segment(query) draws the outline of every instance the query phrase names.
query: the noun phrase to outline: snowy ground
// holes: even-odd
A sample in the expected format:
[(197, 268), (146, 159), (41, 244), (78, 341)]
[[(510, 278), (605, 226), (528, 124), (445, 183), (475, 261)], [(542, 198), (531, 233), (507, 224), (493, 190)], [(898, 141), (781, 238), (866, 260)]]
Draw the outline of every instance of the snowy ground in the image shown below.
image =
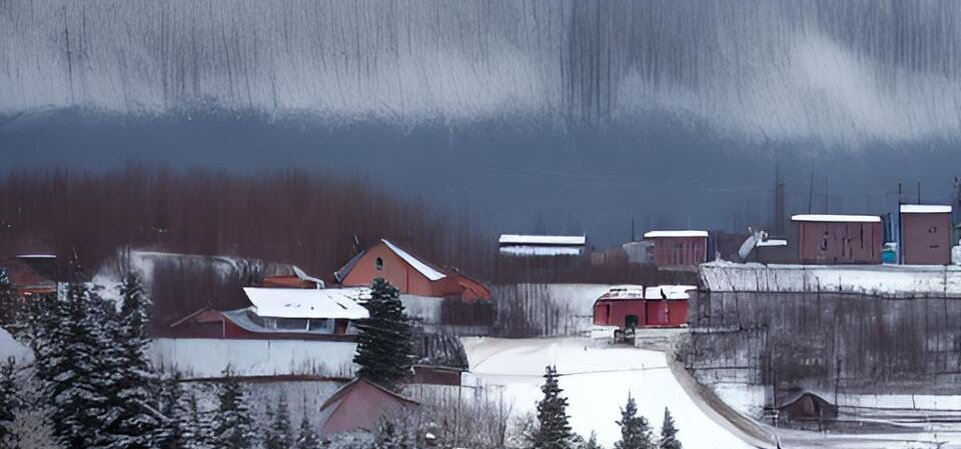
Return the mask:
[(0, 328), (0, 362), (4, 362), (10, 357), (14, 357), (17, 364), (25, 364), (33, 361), (33, 352), (27, 347), (13, 338), (9, 332), (2, 328)]
[(665, 407), (669, 407), (679, 427), (679, 438), (687, 449), (731, 449), (752, 447), (702, 411), (688, 395), (670, 370), (664, 353), (608, 344), (585, 338), (557, 339), (531, 339), (513, 340), (486, 338), (464, 338), (463, 342), (470, 362), (471, 373), (468, 381), (485, 388), (503, 390), (505, 399), (513, 400), (514, 414), (534, 412), (536, 402), (540, 397), (540, 387), (545, 365), (556, 365), (561, 377), (559, 382), (570, 402), (569, 412), (574, 430), (585, 437), (594, 429), (600, 443), (610, 448), (620, 435), (616, 422), (629, 392), (635, 397), (641, 414), (648, 418), (655, 430), (659, 430)]

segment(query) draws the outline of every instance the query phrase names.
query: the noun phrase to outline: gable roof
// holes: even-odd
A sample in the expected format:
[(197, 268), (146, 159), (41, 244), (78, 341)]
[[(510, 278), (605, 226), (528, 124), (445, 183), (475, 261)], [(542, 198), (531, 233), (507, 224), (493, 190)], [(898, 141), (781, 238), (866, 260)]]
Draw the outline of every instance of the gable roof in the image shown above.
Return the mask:
[(356, 378), (343, 386), (321, 405), (319, 412), (323, 433), (335, 433), (357, 429), (371, 429), (383, 415), (404, 406), (419, 406), (417, 402), (399, 395), (377, 384), (362, 378)]
[(259, 316), (264, 317), (287, 318), (322, 318), (363, 319), (370, 317), (367, 309), (356, 302), (369, 296), (369, 290), (364, 288), (311, 289), (293, 288), (268, 288), (244, 287), (244, 292), (253, 305), (253, 311)]
[[(379, 243), (383, 244), (392, 252), (430, 281), (437, 281), (448, 277), (445, 273), (435, 268), (428, 263), (414, 256), (405, 250), (385, 239), (381, 239)], [(363, 250), (352, 257), (350, 261), (334, 274), (335, 279), (339, 282), (343, 282), (358, 262), (369, 251)]]

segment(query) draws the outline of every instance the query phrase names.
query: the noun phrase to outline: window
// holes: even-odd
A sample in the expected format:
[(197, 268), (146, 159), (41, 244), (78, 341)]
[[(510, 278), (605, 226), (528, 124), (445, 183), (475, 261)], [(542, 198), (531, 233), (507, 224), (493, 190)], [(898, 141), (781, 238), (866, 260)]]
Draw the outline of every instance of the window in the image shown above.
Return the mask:
[(937, 233), (937, 227), (935, 226), (933, 226), (928, 229), (928, 232), (932, 234)]
[(375, 267), (377, 271), (382, 271), (384, 263), (382, 258), (378, 257), (375, 262)]

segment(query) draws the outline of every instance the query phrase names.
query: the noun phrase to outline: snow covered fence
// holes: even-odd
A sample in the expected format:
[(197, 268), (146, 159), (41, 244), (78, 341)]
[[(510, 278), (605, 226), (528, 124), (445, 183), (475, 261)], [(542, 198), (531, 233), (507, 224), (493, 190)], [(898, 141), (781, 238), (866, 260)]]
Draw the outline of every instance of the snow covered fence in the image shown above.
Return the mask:
[(220, 339), (180, 339), (160, 338), (153, 341), (150, 347), (150, 355), (154, 365), (165, 371), (178, 371), (187, 379), (220, 377), (228, 366), (235, 375), (246, 377), (257, 376), (285, 376), (302, 375), (340, 377), (347, 378), (352, 377), (354, 369), (352, 361), (356, 346), (353, 342), (308, 341), (294, 340), (242, 340)]
[(955, 298), (961, 296), (961, 267), (955, 266), (867, 265), (786, 265), (749, 263), (745, 264), (717, 261), (700, 265), (699, 273), (702, 284), (707, 290), (715, 292), (781, 292), (785, 293), (830, 292), (852, 293), (896, 297), (934, 296)]

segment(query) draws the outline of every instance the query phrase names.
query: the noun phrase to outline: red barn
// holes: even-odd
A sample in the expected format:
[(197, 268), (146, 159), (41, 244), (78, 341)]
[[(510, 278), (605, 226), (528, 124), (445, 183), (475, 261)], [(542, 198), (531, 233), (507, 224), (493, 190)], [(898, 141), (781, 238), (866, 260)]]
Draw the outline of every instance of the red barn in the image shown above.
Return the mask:
[(800, 263), (827, 264), (881, 264), (883, 237), (880, 217), (869, 215), (826, 215), (794, 215), (791, 220), (798, 224), (798, 254)]
[(344, 286), (370, 286), (375, 278), (383, 278), (404, 294), (432, 297), (458, 297), (468, 302), (490, 299), (490, 291), (482, 284), (456, 271), (444, 270), (416, 257), (409, 252), (384, 239), (354, 256), (342, 269), (333, 274), (335, 279)]
[(951, 206), (937, 205), (906, 205), (900, 205), (900, 226), (902, 263), (907, 264), (946, 265), (950, 263), (951, 241)]
[(688, 291), (697, 288), (693, 286), (661, 286), (645, 288), (641, 286), (615, 286), (595, 301), (593, 313), (593, 324), (604, 326), (616, 326), (622, 329), (650, 327), (677, 327), (686, 324), (688, 319)]
[(654, 242), (654, 262), (659, 267), (693, 267), (707, 261), (708, 253), (708, 235), (707, 231), (687, 230), (671, 230), (669, 231), (651, 231), (644, 234), (644, 238)]

